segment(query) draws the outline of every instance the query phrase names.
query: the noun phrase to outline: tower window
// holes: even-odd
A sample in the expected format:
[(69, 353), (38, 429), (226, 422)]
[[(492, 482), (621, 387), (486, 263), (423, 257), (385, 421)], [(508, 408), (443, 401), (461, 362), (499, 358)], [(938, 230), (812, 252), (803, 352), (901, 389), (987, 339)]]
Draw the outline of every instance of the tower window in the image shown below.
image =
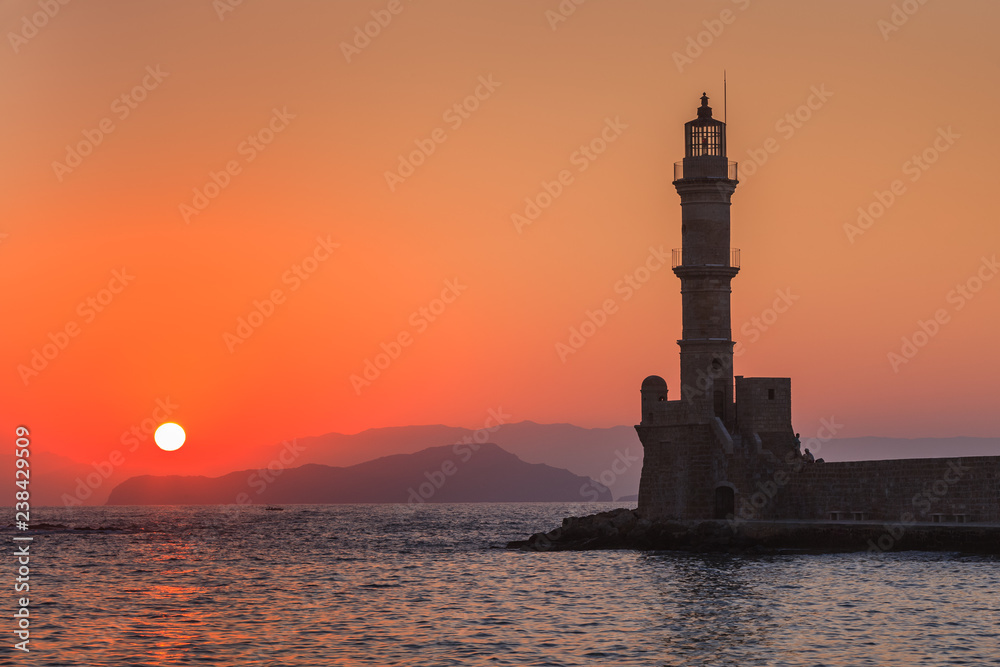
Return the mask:
[(774, 400), (775, 398), (775, 391), (772, 387), (772, 389), (768, 389), (768, 399), (770, 400)]

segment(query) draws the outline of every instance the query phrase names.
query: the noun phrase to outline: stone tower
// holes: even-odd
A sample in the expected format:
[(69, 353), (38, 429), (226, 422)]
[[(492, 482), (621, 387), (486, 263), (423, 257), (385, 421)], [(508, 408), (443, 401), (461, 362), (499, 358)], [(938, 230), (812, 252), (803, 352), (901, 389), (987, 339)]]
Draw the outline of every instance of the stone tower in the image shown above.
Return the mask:
[(668, 400), (667, 383), (659, 376), (649, 376), (642, 384), (642, 420), (636, 429), (645, 450), (638, 503), (640, 513), (650, 518), (701, 519), (731, 513), (737, 487), (730, 477), (737, 445), (742, 443), (738, 430), (733, 368), (733, 347), (730, 310), (731, 282), (739, 270), (738, 251), (730, 249), (730, 203), (737, 184), (736, 164), (728, 161), (726, 154), (726, 125), (713, 118), (707, 95), (703, 95), (697, 118), (685, 124), (685, 158), (675, 165), (673, 184), (680, 196), (682, 212), (682, 248), (673, 251), (673, 270), (681, 280), (683, 330), (680, 341), (680, 399)]
[(728, 161), (726, 153), (726, 124), (713, 118), (707, 95), (703, 94), (697, 118), (685, 124), (685, 158), (676, 164), (673, 184), (681, 198), (682, 218), (682, 249), (674, 250), (673, 269), (681, 281), (683, 328), (680, 350), (681, 400), (688, 405), (693, 417), (719, 417), (731, 430), (735, 420), (733, 385), (733, 348), (730, 300), (732, 279), (739, 271), (739, 251), (730, 248), (730, 215), (731, 197), (737, 185), (735, 164)]

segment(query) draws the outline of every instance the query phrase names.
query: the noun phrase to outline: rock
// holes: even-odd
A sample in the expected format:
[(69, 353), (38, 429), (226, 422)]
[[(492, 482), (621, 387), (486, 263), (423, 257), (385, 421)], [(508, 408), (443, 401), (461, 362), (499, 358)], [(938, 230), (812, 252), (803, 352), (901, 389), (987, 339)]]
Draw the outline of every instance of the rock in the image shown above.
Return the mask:
[(644, 539), (648, 535), (653, 524), (647, 519), (639, 518), (632, 526), (626, 535), (627, 540), (633, 542), (638, 542)]
[(546, 533), (536, 533), (527, 540), (509, 542), (507, 548), (534, 551), (551, 551), (611, 549), (666, 550), (729, 553), (781, 553), (789, 550), (819, 552), (867, 551), (872, 552), (912, 550), (1000, 554), (1000, 525), (953, 526), (929, 524), (916, 524), (890, 530), (885, 526), (872, 522), (832, 525), (827, 522), (787, 522), (743, 521), (736, 523), (718, 520), (694, 521), (655, 521), (641, 517), (633, 510), (619, 509), (583, 517), (567, 517), (561, 527)]
[(626, 532), (636, 523), (637, 518), (631, 510), (620, 510), (612, 520), (612, 524), (621, 532)]

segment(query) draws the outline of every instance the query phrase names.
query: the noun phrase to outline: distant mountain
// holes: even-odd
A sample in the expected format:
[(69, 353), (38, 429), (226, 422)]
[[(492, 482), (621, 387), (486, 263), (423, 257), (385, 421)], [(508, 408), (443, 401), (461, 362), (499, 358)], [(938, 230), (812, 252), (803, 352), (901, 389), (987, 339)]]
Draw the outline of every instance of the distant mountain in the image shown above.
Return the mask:
[(529, 464), (493, 443), (431, 447), (412, 454), (397, 454), (347, 467), (335, 467), (311, 463), (274, 472), (267, 470), (245, 470), (214, 478), (199, 476), (140, 476), (129, 478), (114, 488), (106, 503), (110, 505), (229, 504), (233, 503), (282, 504), (465, 502), (572, 502), (612, 500), (611, 492), (595, 481), (545, 464)]
[[(490, 440), (527, 462), (548, 464), (601, 482), (611, 490), (615, 498), (630, 501), (637, 497), (642, 464), (643, 450), (633, 427), (584, 428), (569, 424), (539, 424), (528, 420), (479, 431), (439, 425), (395, 427), (371, 429), (352, 435), (335, 433), (298, 439), (295, 443), (302, 449), (296, 464), (310, 462), (338, 466), (350, 465), (379, 456), (414, 452), (429, 446), (475, 438)], [(907, 439), (903, 438), (859, 437), (836, 439), (826, 442), (815, 454), (829, 461), (1000, 455), (1000, 438), (981, 438), (967, 437)], [(275, 459), (285, 447), (281, 444), (270, 446), (260, 451), (254, 464), (263, 467)]]
[[(600, 481), (617, 497), (637, 494), (642, 462), (642, 448), (633, 426), (618, 426), (606, 428), (584, 428), (568, 424), (539, 424), (528, 420), (477, 430), (439, 425), (426, 425), (370, 429), (353, 435), (334, 433), (297, 439), (295, 464), (316, 463), (333, 466), (349, 466), (379, 457), (416, 452), (428, 447), (454, 443), (490, 441), (530, 463), (543, 463)], [(259, 449), (249, 464), (263, 468), (280, 457), (287, 445), (282, 443)]]
[[(336, 433), (295, 439), (293, 448), (286, 442), (257, 449), (232, 461), (229, 468), (264, 468), (275, 462), (286, 468), (312, 463), (343, 468), (394, 454), (410, 454), (433, 446), (489, 440), (528, 463), (542, 463), (599, 481), (609, 488), (616, 499), (630, 500), (637, 494), (642, 463), (642, 447), (631, 425), (589, 429), (567, 424), (541, 424), (523, 421), (480, 430), (435, 425), (377, 428), (350, 435)], [(32, 457), (32, 506), (79, 504), (103, 504), (113, 486), (128, 477), (153, 471), (130, 460), (124, 466), (113, 468), (103, 456), (95, 463), (86, 464), (42, 450), (34, 450)], [(1000, 455), (1000, 438), (953, 437), (949, 438), (914, 438), (859, 437), (835, 439), (825, 443), (815, 454), (829, 461)], [(13, 466), (13, 441), (0, 454), (0, 464)], [(215, 467), (215, 474), (225, 472)]]
[(917, 438), (858, 437), (834, 439), (826, 443), (813, 454), (831, 462), (917, 458), (943, 458), (969, 456), (1000, 456), (1000, 438), (955, 437), (949, 438)]
[[(30, 466), (30, 498), (32, 507), (103, 504), (115, 482), (121, 481), (124, 477), (112, 464), (105, 460), (87, 465), (76, 461), (70, 458), (40, 449), (31, 451)], [(13, 470), (13, 445), (1, 460), (8, 470)], [(113, 479), (117, 473), (119, 479)]]

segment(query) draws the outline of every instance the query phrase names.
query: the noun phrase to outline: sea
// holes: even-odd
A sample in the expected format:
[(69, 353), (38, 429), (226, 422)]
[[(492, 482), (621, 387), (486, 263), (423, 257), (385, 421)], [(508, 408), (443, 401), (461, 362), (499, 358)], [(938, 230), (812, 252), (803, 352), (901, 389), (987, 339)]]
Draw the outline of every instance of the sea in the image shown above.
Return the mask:
[[(428, 666), (832, 666), (1000, 665), (1000, 562), (997, 558), (946, 553), (719, 555), (628, 551), (533, 553), (505, 549), (506, 542), (558, 526), (564, 516), (588, 514), (620, 506), (614, 503), (331, 505), (40, 508), (32, 511), (33, 528), (25, 533), (8, 526), (0, 539), (7, 540), (4, 647), (1, 664), (52, 666), (274, 665), (279, 666), (371, 665)], [(14, 536), (30, 536), (29, 593), (13, 592), (17, 568)], [(18, 598), (29, 595), (29, 653), (14, 648)]]

